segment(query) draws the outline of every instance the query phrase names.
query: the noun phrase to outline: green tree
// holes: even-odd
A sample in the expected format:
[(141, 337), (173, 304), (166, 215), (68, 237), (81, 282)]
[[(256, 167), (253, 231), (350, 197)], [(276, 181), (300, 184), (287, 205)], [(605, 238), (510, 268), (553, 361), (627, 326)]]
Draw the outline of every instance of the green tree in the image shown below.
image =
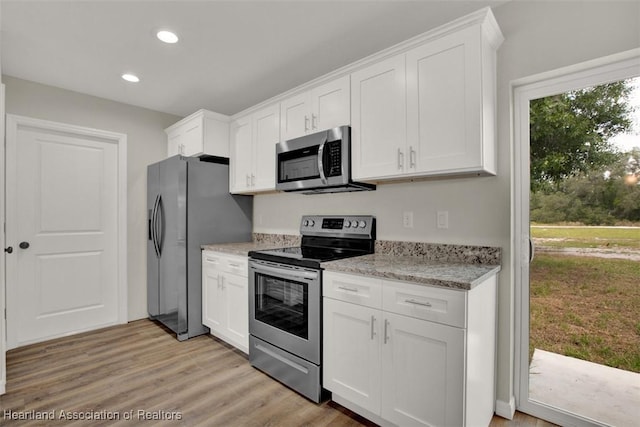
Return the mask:
[(621, 221), (627, 221), (636, 222), (640, 221), (640, 149), (636, 148), (629, 152), (615, 154), (612, 164), (604, 165), (601, 171), (592, 171), (576, 174), (563, 180), (555, 188), (545, 191), (532, 192), (530, 202), (530, 216), (532, 221), (542, 223), (579, 222), (588, 225), (613, 225)]
[(614, 161), (616, 156), (615, 149), (608, 141), (612, 137), (630, 129), (632, 108), (629, 104), (629, 98), (632, 88), (628, 80), (592, 87), (534, 100), (530, 104), (531, 191), (557, 189), (561, 182), (571, 176), (596, 170)]

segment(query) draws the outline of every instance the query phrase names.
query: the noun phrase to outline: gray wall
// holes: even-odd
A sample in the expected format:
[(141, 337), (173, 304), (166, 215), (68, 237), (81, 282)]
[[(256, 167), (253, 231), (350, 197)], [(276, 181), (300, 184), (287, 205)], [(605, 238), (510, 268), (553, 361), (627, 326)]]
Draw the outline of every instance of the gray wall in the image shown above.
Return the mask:
[(178, 121), (180, 117), (128, 105), (15, 78), (3, 75), (2, 81), (6, 86), (6, 113), (13, 114), (127, 134), (127, 215), (128, 239), (127, 243), (128, 259), (128, 321), (147, 317), (146, 306), (146, 165), (166, 158), (167, 150), (165, 128)]
[[(332, 195), (305, 196), (290, 194), (277, 194), (257, 196), (254, 200), (254, 231), (259, 232), (297, 233), (300, 216), (309, 213), (362, 213), (375, 215), (378, 220), (378, 239), (401, 240), (499, 246), (503, 248), (503, 261), (499, 284), (498, 377), (497, 397), (500, 401), (508, 403), (513, 394), (514, 309), (513, 274), (511, 267), (511, 178), (510, 173), (512, 154), (510, 134), (510, 81), (630, 49), (640, 47), (640, 1), (585, 1), (551, 2), (515, 0), (493, 9), (506, 40), (498, 52), (498, 173), (497, 177), (416, 182), (380, 185), (376, 192)], [(436, 228), (436, 214), (438, 210), (449, 210), (449, 229), (445, 230)], [(408, 229), (402, 227), (402, 211), (414, 211), (414, 228)]]

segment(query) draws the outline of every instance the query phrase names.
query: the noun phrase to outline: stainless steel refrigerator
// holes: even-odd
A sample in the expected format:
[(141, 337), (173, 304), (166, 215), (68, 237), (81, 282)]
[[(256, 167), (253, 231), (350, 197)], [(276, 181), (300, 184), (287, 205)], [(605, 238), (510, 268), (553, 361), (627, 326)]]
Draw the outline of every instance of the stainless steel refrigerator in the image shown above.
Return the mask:
[(148, 189), (147, 300), (149, 317), (160, 322), (173, 331), (181, 341), (210, 331), (202, 323), (201, 244), (251, 241), (252, 227), (252, 196), (233, 196), (229, 192), (229, 175), (228, 158), (211, 158), (206, 161), (196, 158), (176, 156), (148, 166), (147, 183)]

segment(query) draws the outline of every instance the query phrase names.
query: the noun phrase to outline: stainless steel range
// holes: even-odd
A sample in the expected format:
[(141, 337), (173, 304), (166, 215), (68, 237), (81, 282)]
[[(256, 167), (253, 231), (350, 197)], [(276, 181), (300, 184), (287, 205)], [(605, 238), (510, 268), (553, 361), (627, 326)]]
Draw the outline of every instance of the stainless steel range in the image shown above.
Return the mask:
[(374, 251), (376, 224), (373, 216), (304, 216), (301, 221), (300, 232), (302, 236), (301, 246), (249, 252), (249, 275), (250, 316), (249, 321), (249, 359), (253, 366), (265, 372), (311, 400), (319, 403), (322, 393), (321, 377), (322, 355), (322, 275), (321, 262), (368, 254)]

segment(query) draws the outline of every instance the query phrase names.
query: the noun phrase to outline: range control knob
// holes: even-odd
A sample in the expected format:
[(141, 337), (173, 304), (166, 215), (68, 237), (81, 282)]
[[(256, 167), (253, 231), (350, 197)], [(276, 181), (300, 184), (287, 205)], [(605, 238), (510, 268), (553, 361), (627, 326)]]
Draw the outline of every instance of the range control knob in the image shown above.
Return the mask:
[(313, 220), (309, 220), (308, 223), (309, 221), (309, 226), (312, 227), (315, 225), (315, 221)]
[(358, 222), (358, 224), (360, 228), (365, 228), (366, 226), (366, 221), (362, 220)]
[(358, 226), (358, 222), (359, 221), (356, 220), (352, 221), (351, 226), (353, 228), (357, 228)]
[(309, 225), (309, 220), (304, 220), (303, 222), (303, 226), (305, 226), (305, 227)]
[(349, 220), (345, 220), (343, 227), (344, 228), (349, 228), (351, 225), (351, 221)]

